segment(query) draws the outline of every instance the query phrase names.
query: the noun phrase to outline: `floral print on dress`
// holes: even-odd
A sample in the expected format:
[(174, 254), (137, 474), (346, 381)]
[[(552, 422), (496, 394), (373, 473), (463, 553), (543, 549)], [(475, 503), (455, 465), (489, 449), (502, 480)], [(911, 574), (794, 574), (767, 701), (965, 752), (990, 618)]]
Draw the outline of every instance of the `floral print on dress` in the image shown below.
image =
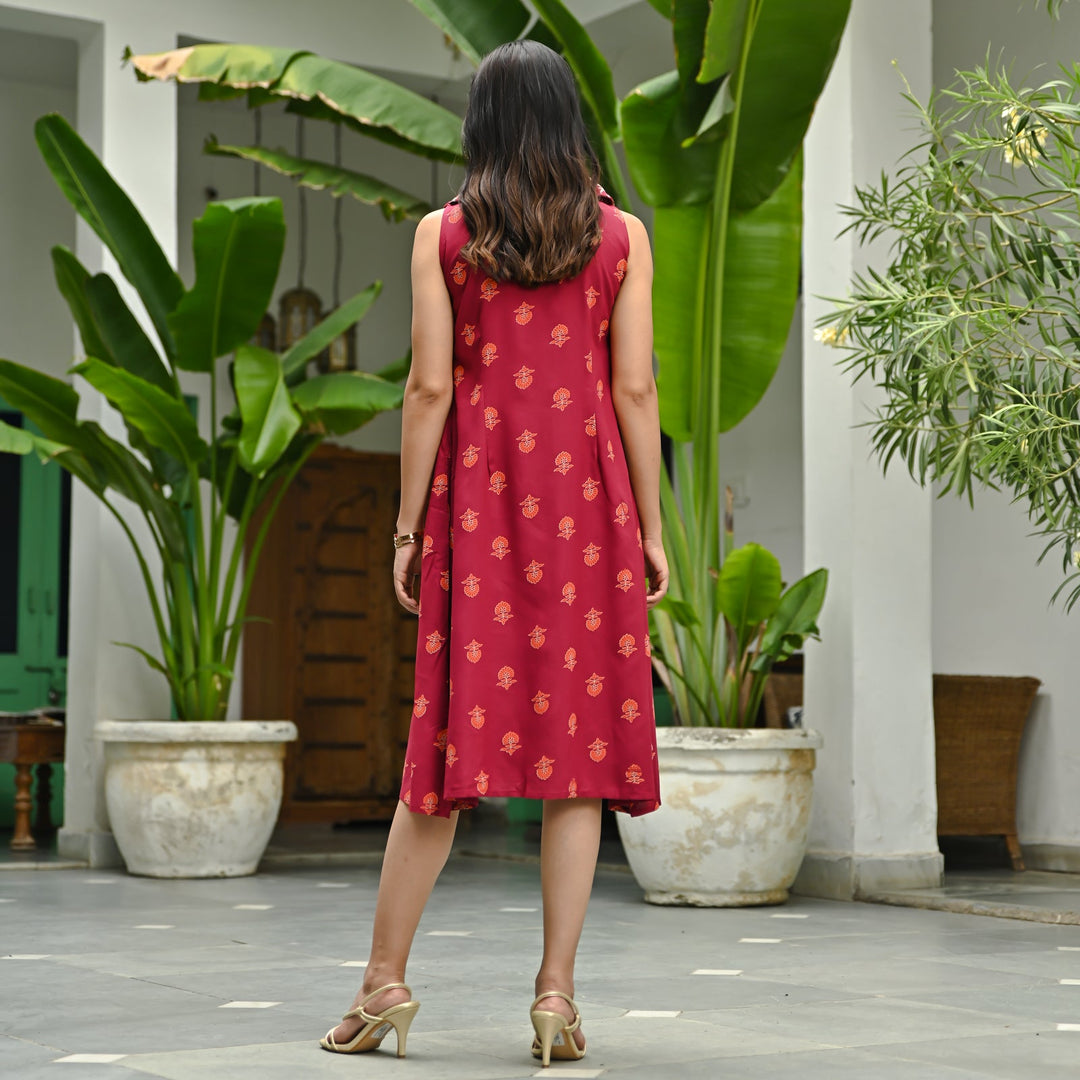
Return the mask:
[(413, 812), (446, 816), (487, 796), (607, 799), (611, 808), (639, 816), (659, 806), (644, 564), (637, 513), (611, 394), (611, 319), (616, 299), (630, 267), (626, 225), (605, 195), (601, 196), (601, 246), (579, 277), (528, 289), (469, 265), (461, 253), (469, 235), (460, 206), (452, 202), (444, 212), (439, 252), (454, 319), (453, 360), (454, 399), (436, 455), (424, 528), (416, 675), (400, 797)]

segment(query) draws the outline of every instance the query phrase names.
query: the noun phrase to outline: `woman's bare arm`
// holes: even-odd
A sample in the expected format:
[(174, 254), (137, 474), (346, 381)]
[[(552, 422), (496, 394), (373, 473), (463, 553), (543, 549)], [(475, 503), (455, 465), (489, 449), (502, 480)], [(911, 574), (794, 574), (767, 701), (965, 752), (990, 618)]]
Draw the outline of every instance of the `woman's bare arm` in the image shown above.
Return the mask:
[[(439, 240), (442, 210), (427, 215), (416, 228), (412, 260), (412, 362), (405, 388), (402, 410), (401, 493), (396, 529), (400, 534), (421, 530), (437, 452), (453, 396), (452, 365), (453, 335), (453, 314), (439, 259)], [(395, 555), (394, 582), (398, 601), (413, 614), (420, 609), (411, 594), (412, 577), (418, 572), (421, 552), (419, 543), (401, 547)]]
[(659, 488), (661, 462), (660, 435), (656, 385), (653, 373), (652, 289), (652, 259), (647, 232), (638, 218), (624, 213), (630, 242), (626, 274), (612, 312), (611, 327), (612, 399), (619, 425), (642, 530), (642, 541), (649, 573), (649, 605), (656, 603), (667, 590), (668, 568), (662, 545)]

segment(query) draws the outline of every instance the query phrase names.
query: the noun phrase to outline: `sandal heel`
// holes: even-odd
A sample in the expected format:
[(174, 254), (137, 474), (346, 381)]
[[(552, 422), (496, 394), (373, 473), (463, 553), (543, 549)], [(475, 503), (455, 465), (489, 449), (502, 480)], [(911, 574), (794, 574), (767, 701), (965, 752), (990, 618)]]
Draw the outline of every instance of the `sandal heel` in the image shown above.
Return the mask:
[(566, 1019), (561, 1014), (536, 1011), (530, 1013), (533, 1026), (541, 1044), (542, 1067), (549, 1067), (551, 1058), (551, 1047), (556, 1036), (566, 1025)]
[(397, 1047), (397, 1058), (404, 1058), (406, 1054), (406, 1044), (409, 1028), (419, 1009), (418, 1003), (412, 1008), (401, 1012), (388, 1018), (395, 1031)]
[[(581, 1014), (571, 995), (555, 990), (548, 990), (535, 998), (530, 1009), (530, 1016), (536, 1035), (531, 1050), (532, 1056), (541, 1058), (543, 1067), (549, 1066), (553, 1056), (558, 1060), (579, 1060), (585, 1056), (585, 1047), (577, 1045), (575, 1034), (581, 1026)], [(570, 1022), (563, 1014), (536, 1008), (540, 1003), (551, 997), (561, 998), (570, 1004), (575, 1014)]]

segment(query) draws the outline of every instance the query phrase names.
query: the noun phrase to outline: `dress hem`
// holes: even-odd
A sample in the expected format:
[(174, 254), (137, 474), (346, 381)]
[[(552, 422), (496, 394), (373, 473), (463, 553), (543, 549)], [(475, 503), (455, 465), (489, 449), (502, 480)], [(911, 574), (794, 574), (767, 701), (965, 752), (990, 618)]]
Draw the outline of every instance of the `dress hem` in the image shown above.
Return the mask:
[[(635, 799), (579, 791), (575, 796), (547, 794), (540, 795), (515, 791), (489, 791), (485, 794), (485, 798), (525, 798), (546, 801), (550, 800), (565, 801), (571, 798), (592, 799), (601, 799), (607, 802), (610, 811), (628, 813), (632, 818), (659, 810), (661, 804), (658, 796)], [(429, 816), (448, 817), (453, 810), (476, 809), (480, 797), (445, 795), (435, 803), (428, 799), (420, 801), (418, 805), (413, 805), (410, 792), (402, 792), (399, 797), (412, 812)]]

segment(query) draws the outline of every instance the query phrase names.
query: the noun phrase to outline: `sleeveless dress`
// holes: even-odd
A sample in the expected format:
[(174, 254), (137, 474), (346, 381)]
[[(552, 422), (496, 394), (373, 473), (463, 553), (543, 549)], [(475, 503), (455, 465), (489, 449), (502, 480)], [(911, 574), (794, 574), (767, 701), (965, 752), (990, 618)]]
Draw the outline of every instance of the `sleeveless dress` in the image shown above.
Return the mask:
[(601, 242), (589, 265), (574, 279), (531, 287), (489, 277), (460, 258), (468, 233), (460, 206), (447, 203), (441, 223), (440, 257), (454, 316), (454, 395), (438, 450), (424, 524), (414, 704), (399, 797), (415, 812), (448, 816), (452, 810), (475, 807), (480, 796), (608, 799), (610, 807), (638, 817), (660, 806), (643, 554), (638, 516), (610, 390), (609, 320), (627, 265), (629, 239), (623, 217), (601, 190)]

